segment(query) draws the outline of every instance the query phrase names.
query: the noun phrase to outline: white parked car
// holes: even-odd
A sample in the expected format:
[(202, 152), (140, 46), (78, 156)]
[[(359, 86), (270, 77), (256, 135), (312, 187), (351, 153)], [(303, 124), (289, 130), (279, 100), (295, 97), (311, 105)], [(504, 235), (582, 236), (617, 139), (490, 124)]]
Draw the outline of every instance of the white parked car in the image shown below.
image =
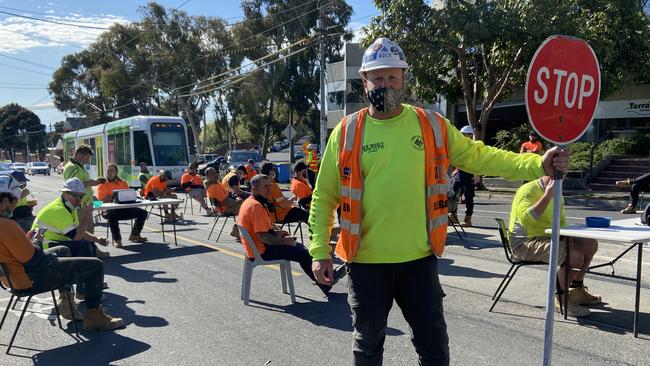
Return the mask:
[(20, 171), (24, 173), (26, 172), (26, 164), (21, 162), (17, 162), (12, 164), (11, 165), (12, 169), (15, 170)]
[(30, 175), (41, 174), (46, 175), (50, 175), (50, 169), (47, 163), (43, 162), (29, 162), (26, 166), (26, 173)]

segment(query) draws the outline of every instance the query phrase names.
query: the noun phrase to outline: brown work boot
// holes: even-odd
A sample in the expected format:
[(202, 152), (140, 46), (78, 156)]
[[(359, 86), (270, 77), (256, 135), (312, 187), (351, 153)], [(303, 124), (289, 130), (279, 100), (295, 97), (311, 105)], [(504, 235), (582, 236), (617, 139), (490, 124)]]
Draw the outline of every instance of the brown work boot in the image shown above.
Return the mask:
[(88, 309), (85, 314), (83, 326), (85, 330), (112, 330), (117, 329), (124, 326), (124, 322), (121, 318), (113, 317), (108, 314), (104, 311), (102, 306), (92, 309)]
[[(57, 302), (57, 306), (60, 316), (68, 320), (73, 320), (73, 315), (75, 320), (82, 320), (83, 317), (69, 291), (64, 293), (60, 293)], [(70, 307), (70, 303), (72, 303), (72, 308)], [(70, 302), (67, 301), (69, 297)]]
[(460, 223), (461, 226), (466, 227), (470, 227), (472, 226), (471, 217), (473, 216), (469, 215), (465, 215), (463, 222)]
[(634, 214), (636, 213), (636, 209), (632, 204), (628, 204), (624, 209), (620, 211), (623, 214)]
[(580, 305), (596, 305), (602, 303), (602, 298), (600, 295), (590, 294), (587, 287), (582, 287), (578, 288), (570, 288), (568, 296), (569, 302), (573, 302)]
[(100, 250), (97, 246), (96, 248), (96, 257), (102, 259), (100, 258), (105, 258), (110, 256), (110, 254), (109, 252)]
[[(567, 315), (571, 317), (579, 318), (586, 317), (590, 316), (591, 314), (590, 310), (572, 301), (569, 296), (568, 306), (565, 310), (567, 311)], [(560, 312), (560, 301), (558, 300), (558, 296), (555, 296), (555, 311)]]
[(113, 244), (114, 244), (115, 247), (119, 248), (123, 248), (123, 244), (121, 240), (114, 240)]
[(143, 237), (138, 234), (139, 235), (135, 235), (131, 234), (128, 240), (132, 242), (141, 243), (147, 242), (149, 240), (145, 237)]
[(630, 188), (632, 184), (631, 179), (629, 178), (619, 181), (616, 181), (615, 183), (616, 187), (621, 188)]

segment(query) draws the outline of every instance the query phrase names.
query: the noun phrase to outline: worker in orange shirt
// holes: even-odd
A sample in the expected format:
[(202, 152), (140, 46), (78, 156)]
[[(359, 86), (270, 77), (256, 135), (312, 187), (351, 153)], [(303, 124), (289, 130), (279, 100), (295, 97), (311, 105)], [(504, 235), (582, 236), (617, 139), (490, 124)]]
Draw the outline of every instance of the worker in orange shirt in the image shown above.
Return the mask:
[(539, 137), (536, 131), (532, 130), (529, 135), (529, 140), (521, 144), (520, 153), (534, 153), (542, 156), (543, 149), (543, 145), (539, 138)]
[(272, 181), (271, 197), (270, 199), (273, 205), (273, 213), (270, 209), (271, 220), (272, 222), (281, 224), (302, 222), (307, 223), (310, 214), (303, 208), (295, 207), (293, 203), (284, 196), (280, 187), (276, 181), (277, 172), (275, 164), (269, 162), (262, 165), (261, 170), (261, 174), (267, 175)]
[(294, 165), (294, 177), (291, 184), (290, 190), (294, 194), (297, 201), (299, 202), (300, 206), (308, 210), (310, 207), (312, 196), (312, 187), (309, 182), (307, 177), (307, 173), (308, 169), (306, 163), (300, 161)]
[(245, 170), (244, 178), (246, 182), (250, 182), (250, 181), (257, 173), (255, 169), (254, 168), (254, 160), (251, 159), (250, 158), (245, 166)]
[[(141, 243), (146, 242), (147, 238), (141, 236), (140, 234), (143, 228), (148, 215), (146, 210), (139, 208), (125, 208), (121, 209), (107, 210), (108, 222), (112, 235), (114, 245), (118, 248), (123, 247), (119, 224), (119, 220), (135, 220), (128, 240), (132, 242)], [(113, 190), (128, 189), (128, 184), (118, 176), (118, 166), (111, 164), (107, 166), (106, 181), (98, 186), (97, 193), (97, 197), (104, 202), (113, 202)]]
[(217, 170), (211, 167), (205, 170), (206, 177), (205, 186), (207, 190), (207, 196), (211, 201), (213, 205), (215, 213), (226, 215), (237, 215), (243, 201), (243, 200), (227, 190), (219, 180), (219, 176)]
[[(168, 198), (172, 198), (176, 199), (177, 197), (167, 185), (167, 181), (172, 179), (172, 175), (170, 171), (166, 170), (161, 170), (159, 174), (150, 178), (145, 187), (144, 192), (145, 198), (149, 199)], [(164, 205), (163, 208), (166, 219), (182, 218), (181, 216), (176, 214), (175, 210), (178, 205), (172, 205), (171, 212), (170, 214), (168, 205)]]
[(203, 182), (199, 174), (197, 174), (197, 165), (194, 161), (188, 165), (187, 171), (182, 175), (181, 179), (180, 184), (190, 198), (196, 200), (207, 213), (208, 216), (212, 216), (213, 211), (208, 208), (205, 198), (206, 196), (206, 190), (203, 184)]

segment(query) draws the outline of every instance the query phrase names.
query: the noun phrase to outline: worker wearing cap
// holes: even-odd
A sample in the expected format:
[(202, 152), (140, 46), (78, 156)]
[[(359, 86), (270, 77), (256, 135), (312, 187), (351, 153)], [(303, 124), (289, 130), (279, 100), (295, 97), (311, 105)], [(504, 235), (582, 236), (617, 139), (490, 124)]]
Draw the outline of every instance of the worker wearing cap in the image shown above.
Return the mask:
[(534, 153), (542, 156), (543, 149), (543, 145), (539, 138), (537, 132), (531, 129), (529, 136), (529, 141), (522, 143), (520, 149), (520, 153)]
[(106, 247), (107, 243), (105, 238), (96, 236), (88, 232), (81, 227), (77, 211), (86, 193), (84, 184), (79, 178), (72, 178), (67, 180), (61, 190), (62, 194), (39, 211), (33, 224), (32, 229), (43, 227), (47, 229), (44, 235), (43, 245), (43, 249), (61, 245), (68, 247), (73, 257), (91, 257), (96, 256), (94, 242)]
[[(172, 179), (172, 175), (170, 171), (166, 170), (161, 170), (159, 174), (150, 178), (145, 187), (144, 191), (144, 195), (147, 199), (170, 198), (176, 199), (177, 197), (167, 185), (167, 181)], [(171, 212), (170, 214), (168, 205), (162, 205), (165, 216), (167, 219), (181, 218), (181, 216), (176, 214), (175, 210), (178, 205), (172, 205)]]
[[(314, 259), (313, 270), (319, 283), (332, 284), (334, 270), (330, 256), (329, 242), (334, 210), (341, 204), (340, 233), (335, 254), (348, 264), (348, 289), (354, 329), (353, 356), (356, 365), (381, 365), (387, 318), (394, 301), (399, 305), (411, 331), (412, 340), (422, 365), (449, 365), (448, 339), (442, 304), (443, 292), (438, 278), (437, 257), (442, 255), (446, 238), (448, 177), (446, 173), (450, 164), (473, 174), (488, 174), (514, 179), (533, 179), (557, 169), (564, 172), (568, 164), (568, 153), (555, 149), (549, 150), (544, 157), (531, 154), (517, 154), (493, 148), (463, 136), (451, 123), (439, 114), (406, 104), (405, 73), (408, 67), (404, 53), (397, 44), (386, 38), (378, 38), (364, 53), (360, 73), (369, 106), (344, 118), (332, 132), (322, 158), (310, 211), (311, 245), (309, 251)], [(419, 186), (405, 185), (394, 179), (406, 171)]]

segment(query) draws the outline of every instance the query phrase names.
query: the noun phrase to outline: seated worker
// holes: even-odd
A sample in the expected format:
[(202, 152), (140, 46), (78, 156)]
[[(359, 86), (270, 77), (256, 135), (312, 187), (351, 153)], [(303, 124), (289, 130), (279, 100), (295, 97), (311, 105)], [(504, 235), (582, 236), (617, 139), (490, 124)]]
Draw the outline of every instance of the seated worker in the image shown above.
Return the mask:
[[(39, 211), (33, 224), (32, 229), (43, 227), (47, 229), (44, 235), (43, 245), (43, 249), (62, 245), (68, 247), (73, 257), (96, 257), (94, 242), (106, 247), (107, 243), (105, 238), (98, 237), (80, 228), (78, 213), (83, 198), (86, 193), (84, 184), (77, 178), (72, 178), (67, 180), (61, 190), (62, 194)], [(92, 207), (85, 207), (81, 210), (92, 210)]]
[[(513, 255), (521, 260), (547, 262), (549, 261), (551, 237), (544, 232), (552, 226), (554, 180), (549, 176), (545, 176), (521, 186), (516, 192), (511, 211), (509, 229)], [(583, 283), (586, 272), (571, 271), (567, 274), (565, 259), (566, 245), (569, 245), (569, 266), (573, 269), (587, 270), (598, 247), (597, 241), (593, 239), (566, 237), (562, 236), (560, 240), (558, 254), (558, 263), (562, 266), (558, 271), (558, 296), (564, 293), (565, 276), (568, 276), (569, 287), (567, 313), (571, 317), (585, 317), (590, 315), (589, 309), (581, 305), (591, 305), (603, 303), (601, 297), (589, 293)], [(561, 226), (565, 225), (565, 216), (564, 205), (562, 201), (561, 216)], [(559, 303), (556, 297), (556, 309), (559, 309)]]
[[(113, 238), (114, 245), (119, 248), (123, 247), (119, 224), (119, 220), (129, 220), (134, 219), (135, 221), (128, 240), (132, 242), (142, 243), (147, 241), (147, 238), (139, 236), (142, 230), (148, 215), (146, 210), (139, 208), (132, 207), (132, 208), (115, 209), (106, 211), (107, 218)], [(128, 189), (128, 184), (123, 180), (118, 177), (118, 166), (111, 164), (107, 166), (106, 181), (98, 186), (97, 197), (104, 202), (113, 202), (113, 191), (119, 189)]]
[(206, 176), (205, 186), (207, 190), (207, 196), (211, 201), (215, 211), (215, 213), (227, 215), (237, 215), (243, 202), (242, 199), (229, 193), (219, 180), (217, 169), (210, 167), (205, 170)]
[(223, 186), (230, 192), (242, 199), (248, 198), (251, 194), (242, 190), (241, 185), (242, 180), (246, 172), (246, 168), (244, 166), (240, 166), (234, 171), (230, 172), (225, 175), (222, 181)]
[(624, 180), (620, 181), (616, 181), (616, 186), (620, 188), (629, 188), (630, 192), (629, 197), (630, 197), (629, 204), (620, 212), (623, 214), (631, 214), (636, 213), (636, 209), (639, 201), (639, 196), (641, 192), (650, 192), (650, 173), (648, 173), (635, 178), (628, 178)]
[(197, 172), (197, 164), (193, 162), (190, 163), (186, 172), (182, 175), (180, 183), (182, 188), (186, 191), (189, 196), (190, 197), (198, 202), (201, 206), (208, 214), (208, 216), (212, 216), (212, 210), (209, 210), (205, 199), (206, 195), (206, 190), (203, 184), (201, 177)]
[(44, 250), (37, 244), (43, 237), (35, 235), (36, 231), (32, 230), (26, 234), (15, 222), (8, 220), (6, 216), (11, 216), (19, 198), (20, 190), (17, 183), (9, 176), (0, 176), (0, 211), (2, 215), (0, 219), (0, 262), (6, 265), (9, 278), (1, 277), (3, 284), (8, 287), (10, 281), (13, 288), (17, 290), (33, 289), (35, 291), (48, 291), (65, 288), (68, 284), (75, 282), (81, 283), (85, 289), (86, 312), (83, 319), (72, 298), (68, 300), (69, 293), (63, 291), (57, 300), (57, 306), (61, 316), (67, 319), (84, 320), (83, 327), (87, 330), (113, 330), (121, 327), (125, 324), (122, 319), (111, 316), (104, 312), (101, 303), (103, 288), (104, 266), (102, 260), (95, 258), (67, 258), (70, 254), (70, 250), (64, 246), (59, 246)]
[(279, 224), (301, 222), (307, 223), (310, 214), (304, 209), (294, 206), (291, 201), (287, 199), (276, 181), (277, 173), (275, 164), (271, 163), (264, 163), (261, 168), (261, 174), (268, 175), (272, 182), (271, 200), (275, 209), (271, 213), (271, 221)]
[(248, 163), (245, 166), (245, 171), (246, 169), (244, 176), (245, 181), (250, 182), (250, 181), (257, 173), (255, 169), (254, 168), (254, 160), (250, 159), (246, 162)]
[(295, 196), (301, 207), (303, 207), (308, 210), (310, 207), (312, 196), (312, 188), (308, 181), (308, 170), (307, 165), (302, 161), (300, 161), (295, 164), (293, 169), (294, 173), (294, 177), (291, 184), (290, 190)]
[(27, 180), (29, 181), (23, 172), (18, 171), (14, 171), (10, 174), (20, 186), (21, 190), (21, 194), (12, 215), (11, 219), (13, 220), (26, 232), (30, 229), (35, 218), (33, 214), (33, 209), (37, 204), (37, 200), (26, 187)]
[(144, 186), (145, 188), (148, 182), (148, 181), (152, 176), (153, 175), (149, 172), (147, 164), (143, 162), (142, 162), (138, 165), (140, 165), (140, 172), (138, 176), (138, 179), (141, 185), (142, 190), (140, 195), (144, 196)]
[[(263, 260), (277, 260), (281, 259), (298, 262), (304, 272), (312, 281), (316, 282), (311, 266), (312, 258), (306, 248), (301, 244), (296, 242), (294, 238), (286, 231), (275, 230), (271, 222), (267, 208), (271, 204), (270, 200), (273, 183), (268, 176), (259, 173), (251, 181), (252, 196), (245, 200), (239, 212), (238, 224), (245, 228), (253, 239), (254, 243), (249, 243), (242, 237), (242, 242), (247, 256), (250, 260), (254, 260), (254, 255), (249, 245), (255, 245)], [(327, 295), (331, 289), (332, 285), (345, 274), (344, 267), (342, 266), (334, 271), (334, 283), (329, 285), (317, 284), (322, 292)]]
[[(144, 197), (147, 199), (170, 198), (177, 198), (176, 194), (172, 193), (171, 189), (167, 187), (167, 181), (172, 179), (171, 172), (166, 170), (164, 171), (161, 170), (159, 175), (153, 176), (147, 183), (144, 190)], [(163, 208), (166, 219), (181, 218), (181, 216), (176, 214), (175, 210), (178, 205), (172, 205), (171, 214), (170, 214), (168, 205), (164, 205)]]

